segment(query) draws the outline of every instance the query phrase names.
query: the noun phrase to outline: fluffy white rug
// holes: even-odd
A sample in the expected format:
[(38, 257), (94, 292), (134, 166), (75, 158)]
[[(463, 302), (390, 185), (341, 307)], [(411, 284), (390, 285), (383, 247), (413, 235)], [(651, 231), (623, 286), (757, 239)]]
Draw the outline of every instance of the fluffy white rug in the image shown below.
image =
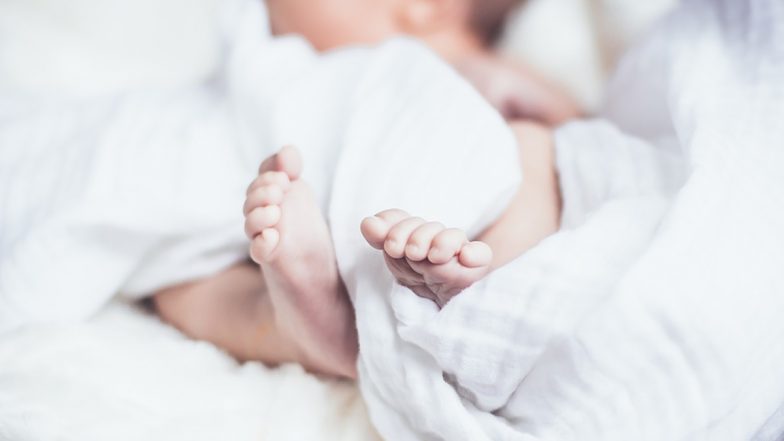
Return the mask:
[(96, 440), (266, 440), (270, 441), (335, 440), (372, 440), (377, 438), (368, 421), (363, 402), (352, 384), (317, 379), (293, 365), (271, 370), (258, 363), (239, 364), (209, 344), (189, 340), (141, 309), (118, 303), (111, 306), (89, 323), (41, 327), (18, 333), (0, 340), (0, 440), (16, 441), (39, 440), (87, 441)]

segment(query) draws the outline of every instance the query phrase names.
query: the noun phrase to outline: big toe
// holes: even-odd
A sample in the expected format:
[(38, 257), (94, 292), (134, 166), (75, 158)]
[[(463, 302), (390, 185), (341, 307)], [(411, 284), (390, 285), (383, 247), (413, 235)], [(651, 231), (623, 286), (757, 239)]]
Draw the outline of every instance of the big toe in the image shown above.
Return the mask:
[(390, 226), (383, 220), (374, 216), (372, 217), (368, 217), (363, 220), (360, 226), (361, 232), (366, 241), (375, 249), (383, 249), (385, 240), (390, 228)]
[(360, 226), (361, 233), (369, 244), (376, 249), (382, 250), (388, 235), (392, 227), (409, 216), (405, 211), (397, 209), (390, 209), (381, 212), (373, 216), (365, 218), (362, 222)]
[(277, 171), (286, 173), (291, 180), (298, 179), (302, 173), (303, 163), (301, 154), (297, 148), (289, 145), (282, 148), (275, 154), (269, 157), (263, 161), (259, 169), (260, 173), (272, 171)]
[(275, 228), (269, 228), (264, 230), (252, 240), (250, 250), (251, 257), (257, 264), (267, 263), (272, 260), (276, 249), (280, 241), (280, 234)]
[(278, 152), (278, 163), (281, 171), (286, 172), (292, 180), (298, 179), (302, 173), (303, 165), (303, 161), (301, 153), (298, 148), (290, 145), (289, 146), (285, 146)]

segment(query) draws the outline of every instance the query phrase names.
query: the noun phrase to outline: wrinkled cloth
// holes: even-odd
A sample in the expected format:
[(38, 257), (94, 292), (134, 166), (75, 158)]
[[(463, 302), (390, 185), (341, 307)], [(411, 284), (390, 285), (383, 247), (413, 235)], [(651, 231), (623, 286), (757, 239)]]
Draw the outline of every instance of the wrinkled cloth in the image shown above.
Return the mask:
[[(126, 92), (115, 96), (84, 98), (51, 94), (44, 97), (7, 94), (0, 102), (0, 331), (40, 322), (83, 320), (96, 312), (118, 293), (136, 299), (175, 284), (209, 276), (247, 258), (248, 239), (244, 238), (242, 208), (246, 188), (256, 174), (260, 160), (288, 143), (301, 147), (306, 165), (303, 178), (311, 184), (326, 215), (336, 169), (367, 171), (370, 182), (354, 181), (346, 197), (381, 183), (395, 195), (397, 181), (409, 175), (425, 185), (400, 192), (402, 198), (415, 193), (424, 201), (440, 197), (426, 188), (431, 181), (479, 180), (465, 200), (475, 203), (459, 220), (483, 228), (502, 209), (519, 181), (516, 146), (511, 133), (502, 120), (462, 78), (423, 46), (409, 39), (396, 39), (373, 48), (351, 48), (321, 56), (299, 38), (271, 38), (263, 3), (248, 0), (223, 3), (221, 11), (224, 30), (225, 62), (211, 81), (194, 88)], [(362, 216), (345, 220), (357, 232)], [(380, 200), (379, 207), (396, 203), (395, 197)]]
[[(564, 203), (564, 230), (453, 299), (442, 311), (392, 280), (378, 252), (335, 244), (343, 276), (354, 297), (360, 340), (359, 381), (374, 422), (386, 440), (546, 440), (777, 439), (784, 430), (781, 409), (784, 398), (784, 272), (784, 123), (784, 4), (775, 0), (687, 0), (623, 61), (611, 86), (602, 119), (569, 124), (556, 132), (556, 151)], [(449, 223), (462, 208), (463, 183), (456, 192), (427, 205)], [(332, 219), (367, 211), (356, 199), (332, 206)], [(363, 172), (339, 175), (333, 198), (346, 194), (349, 181), (362, 180)], [(374, 195), (387, 190), (379, 184), (363, 190)]]

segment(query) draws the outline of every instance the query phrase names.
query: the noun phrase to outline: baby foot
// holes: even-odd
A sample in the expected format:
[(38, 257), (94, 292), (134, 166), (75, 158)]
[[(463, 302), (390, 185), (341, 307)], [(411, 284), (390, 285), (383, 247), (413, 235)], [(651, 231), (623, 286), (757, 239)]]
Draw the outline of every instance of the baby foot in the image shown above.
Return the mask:
[(488, 245), (482, 242), (469, 242), (464, 232), (457, 229), (449, 229), (437, 222), (427, 222), (420, 218), (411, 216), (400, 210), (386, 210), (363, 221), (361, 227), (362, 234), (371, 246), (384, 252), (385, 259), (390, 270), (399, 282), (420, 296), (432, 300), (440, 307), (445, 306), (450, 299), (485, 276), (489, 272), (492, 259), (492, 251)]
[(358, 344), (353, 312), (346, 290), (339, 276), (329, 231), (312, 191), (300, 178), (302, 162), (298, 151), (292, 147), (285, 147), (277, 154), (264, 161), (260, 168), (260, 174), (249, 187), (244, 208), (246, 234), (251, 240), (250, 254), (253, 260), (260, 265), (275, 313), (276, 324), (296, 345), (303, 366), (318, 373), (354, 377)]

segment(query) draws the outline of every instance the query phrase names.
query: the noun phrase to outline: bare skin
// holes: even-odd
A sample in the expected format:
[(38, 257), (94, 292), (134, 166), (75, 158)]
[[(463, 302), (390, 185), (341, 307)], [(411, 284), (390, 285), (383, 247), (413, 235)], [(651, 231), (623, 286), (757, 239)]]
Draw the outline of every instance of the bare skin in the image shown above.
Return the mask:
[[(312, 372), (341, 377), (355, 378), (358, 347), (353, 309), (339, 276), (327, 227), (307, 185), (300, 179), (301, 161), (296, 150), (286, 148), (262, 164), (259, 175), (249, 188), (245, 205), (246, 231), (251, 241), (250, 255), (259, 264), (247, 263), (238, 265), (210, 278), (165, 289), (155, 295), (154, 300), (160, 316), (191, 337), (212, 342), (241, 360), (258, 360), (268, 364), (299, 363)], [(548, 129), (532, 124), (516, 124), (512, 127), (519, 140), (524, 180), (508, 209), (497, 222), (482, 234), (478, 241), (470, 242), (463, 232), (410, 216), (401, 210), (388, 210), (365, 220), (361, 228), (370, 245), (384, 252), (389, 269), (402, 284), (442, 307), (464, 289), (532, 247), (557, 230), (560, 213), (560, 201), (552, 154), (552, 138)]]
[[(358, 347), (353, 308), (340, 280), (328, 231), (307, 185), (299, 179), (302, 164), (295, 150), (285, 149), (262, 165), (259, 176), (250, 187), (245, 205), (246, 231), (251, 242), (252, 261), (240, 264), (212, 277), (164, 289), (153, 297), (158, 314), (190, 337), (212, 342), (241, 360), (258, 360), (269, 364), (298, 363), (314, 373), (354, 378)], [(483, 0), (334, 0), (267, 0), (274, 31), (278, 34), (297, 33), (306, 36), (320, 51), (351, 44), (373, 43), (402, 33), (420, 38), (465, 75), (490, 102), (509, 119), (526, 117), (554, 126), (579, 114), (577, 106), (568, 98), (525, 69), (498, 56), (467, 25), (469, 7), (486, 5)], [(372, 246), (383, 251), (390, 270), (403, 284), (442, 307), (462, 290), (530, 248), (558, 228), (560, 204), (552, 157), (552, 141), (548, 130), (532, 124), (512, 124), (519, 139), (525, 180), (503, 217), (472, 243), (462, 232), (414, 218), (399, 210), (390, 210), (364, 221), (362, 231)], [(399, 248), (410, 241), (417, 246)]]
[(249, 262), (236, 265), (212, 277), (160, 290), (153, 298), (156, 310), (161, 317), (191, 338), (208, 341), (225, 350), (241, 361), (262, 360), (271, 365), (298, 361), (301, 356), (291, 337), (282, 332), (277, 325), (272, 302), (258, 265)]
[(456, 295), (497, 268), (504, 265), (536, 245), (543, 239), (557, 231), (560, 217), (560, 198), (555, 170), (551, 135), (549, 130), (532, 123), (516, 123), (511, 126), (519, 141), (524, 181), (504, 215), (475, 241), (470, 241), (462, 230), (447, 228), (436, 222), (429, 222), (396, 209), (387, 210), (365, 219), (361, 226), (362, 233), (371, 246), (383, 252), (389, 270), (401, 284), (408, 287), (419, 296), (432, 300), (440, 307), (444, 306)]
[(344, 285), (339, 276), (333, 247), (327, 225), (310, 188), (299, 176), (302, 167), (299, 153), (293, 147), (286, 147), (262, 164), (259, 177), (251, 184), (244, 209), (246, 214), (246, 233), (251, 240), (250, 255), (260, 266), (266, 282), (280, 332), (290, 336), (300, 350), (300, 362), (321, 372), (353, 377), (355, 373), (355, 362), (358, 346), (353, 310)]
[(463, 231), (456, 229), (449, 229), (437, 222), (427, 222), (422, 218), (411, 216), (402, 210), (390, 209), (365, 219), (362, 223), (361, 232), (371, 246), (383, 252), (388, 267), (399, 283), (409, 288), (418, 295), (433, 301), (440, 307), (444, 307), (450, 299), (485, 276), (490, 270), (493, 253), (490, 247), (481, 241), (470, 242)]
[(338, 272), (328, 228), (307, 184), (299, 179), (301, 164), (298, 152), (292, 148), (285, 148), (262, 164), (258, 178), (249, 186), (244, 210), (246, 217), (245, 230), (251, 242), (250, 255), (258, 265), (245, 264), (234, 267), (215, 277), (160, 291), (154, 298), (159, 315), (190, 336), (207, 340), (225, 349), (241, 360), (259, 360), (269, 364), (296, 362), (315, 373), (352, 378), (356, 376), (355, 362), (358, 348), (353, 309)]

